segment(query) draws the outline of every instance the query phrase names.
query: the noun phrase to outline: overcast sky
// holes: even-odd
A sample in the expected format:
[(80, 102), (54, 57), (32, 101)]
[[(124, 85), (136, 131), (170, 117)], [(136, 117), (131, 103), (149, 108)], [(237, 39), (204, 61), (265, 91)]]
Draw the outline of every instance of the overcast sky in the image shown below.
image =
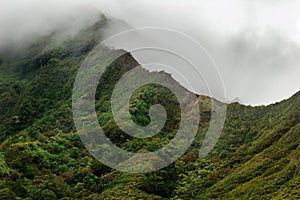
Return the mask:
[[(289, 97), (300, 89), (300, 1), (294, 0), (285, 1), (281, 0), (214, 0), (127, 0), (50, 0), (45, 1), (37, 0), (12, 0), (8, 1), (0, 0), (0, 48), (12, 41), (22, 41), (28, 36), (46, 34), (57, 28), (63, 28), (76, 31), (80, 27), (94, 22), (97, 10), (92, 8), (99, 8), (106, 16), (122, 19), (131, 26), (137, 28), (153, 26), (174, 29), (189, 35), (203, 45), (217, 65), (223, 79), (228, 100), (238, 97), (242, 103), (256, 105), (273, 103)], [(67, 21), (75, 19), (79, 21), (70, 27), (66, 27)], [(210, 74), (206, 78), (211, 79)]]

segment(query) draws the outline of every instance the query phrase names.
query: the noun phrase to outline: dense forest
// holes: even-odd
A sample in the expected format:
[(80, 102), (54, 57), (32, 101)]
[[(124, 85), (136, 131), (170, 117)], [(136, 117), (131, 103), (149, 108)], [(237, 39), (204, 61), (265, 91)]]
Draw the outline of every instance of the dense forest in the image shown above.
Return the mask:
[[(197, 135), (192, 145), (181, 158), (166, 168), (150, 173), (138, 174), (122, 172), (109, 168), (92, 157), (80, 140), (73, 122), (72, 107), (72, 89), (78, 68), (89, 53), (101, 40), (101, 33), (112, 20), (104, 18), (92, 26), (81, 31), (71, 38), (59, 40), (56, 33), (40, 38), (29, 46), (16, 50), (8, 48), (0, 53), (0, 200), (15, 199), (41, 200), (54, 199), (253, 199), (300, 199), (300, 92), (285, 101), (267, 106), (250, 107), (234, 103), (228, 105), (227, 116), (220, 139), (209, 155), (202, 159), (198, 159), (198, 153), (209, 124), (211, 113), (211, 98), (204, 96), (198, 96), (201, 118)], [(99, 82), (96, 98), (96, 107), (98, 119), (107, 137), (121, 148), (134, 152), (142, 152), (153, 151), (162, 147), (174, 138), (180, 122), (180, 110), (176, 97), (166, 88), (153, 84), (142, 87), (131, 96), (130, 110), (133, 121), (141, 125), (147, 125), (150, 119), (148, 114), (150, 105), (158, 103), (164, 106), (168, 114), (168, 118), (164, 127), (160, 133), (151, 138), (134, 138), (122, 132), (114, 122), (110, 105), (110, 100), (114, 86), (121, 76), (127, 71), (138, 64), (130, 54), (127, 53), (111, 64)]]

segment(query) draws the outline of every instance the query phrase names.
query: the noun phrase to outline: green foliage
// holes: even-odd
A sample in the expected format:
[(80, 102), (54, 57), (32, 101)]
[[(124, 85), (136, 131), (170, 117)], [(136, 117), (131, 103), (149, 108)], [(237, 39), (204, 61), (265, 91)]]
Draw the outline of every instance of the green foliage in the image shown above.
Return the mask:
[[(84, 147), (76, 132), (72, 118), (71, 99), (72, 89), (76, 72), (82, 61), (97, 43), (97, 37), (101, 36), (101, 31), (109, 19), (104, 19), (70, 39), (49, 47), (54, 36), (42, 37), (40, 41), (15, 55), (2, 55), (0, 73), (0, 142), (0, 199), (147, 199), (300, 199), (300, 169), (300, 109), (300, 93), (285, 101), (274, 105), (257, 107), (243, 106), (236, 103), (229, 105), (226, 123), (219, 141), (211, 153), (204, 159), (198, 159), (198, 152), (208, 127), (211, 113), (210, 97), (198, 96), (201, 113), (201, 119), (198, 133), (193, 144), (182, 157), (169, 167), (148, 174), (131, 174), (118, 172), (104, 165), (91, 156)], [(116, 83), (123, 74), (139, 63), (128, 53), (114, 61), (100, 80), (96, 94), (96, 108), (99, 121), (109, 139), (125, 150), (136, 152), (154, 151), (163, 147), (170, 142), (175, 135), (180, 123), (180, 108), (175, 96), (169, 89), (153, 84), (144, 86), (135, 91), (130, 100), (130, 112), (133, 121), (142, 126), (150, 124), (149, 109), (154, 104), (162, 104), (168, 114), (167, 122), (161, 132), (151, 138), (141, 139), (131, 137), (120, 130), (114, 121), (110, 105), (111, 94)]]

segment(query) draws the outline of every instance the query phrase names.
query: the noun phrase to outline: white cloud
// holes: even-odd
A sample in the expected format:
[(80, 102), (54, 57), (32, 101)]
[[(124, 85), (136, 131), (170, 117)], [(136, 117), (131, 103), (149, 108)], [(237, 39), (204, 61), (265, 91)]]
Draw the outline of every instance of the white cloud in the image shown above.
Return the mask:
[(70, 13), (77, 16), (85, 16), (89, 12), (77, 10), (74, 14), (74, 9), (86, 5), (92, 5), (103, 11), (106, 15), (122, 19), (134, 27), (157, 26), (174, 29), (188, 34), (204, 45), (217, 63), (222, 73), (229, 100), (239, 97), (245, 104), (264, 104), (281, 100), (290, 96), (300, 89), (300, 81), (299, 76), (300, 66), (300, 30), (299, 26), (300, 16), (300, 1), (294, 0), (287, 1), (279, 0), (230, 0), (226, 1), (220, 0), (211, 1), (207, 0), (126, 0), (89, 0), (85, 1), (75, 0), (60, 1), (56, 0), (49, 1), (27, 0), (22, 1), (12, 0), (0, 2), (0, 42), (8, 41), (13, 38), (21, 38), (25, 35), (45, 33), (53, 28), (61, 25)]

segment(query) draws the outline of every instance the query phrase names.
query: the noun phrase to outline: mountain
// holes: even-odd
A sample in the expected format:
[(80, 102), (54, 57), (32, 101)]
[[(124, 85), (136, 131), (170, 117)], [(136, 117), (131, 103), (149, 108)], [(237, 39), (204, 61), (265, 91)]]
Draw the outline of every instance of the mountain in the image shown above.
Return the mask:
[[(137, 174), (119, 172), (104, 165), (92, 157), (80, 140), (73, 122), (72, 107), (72, 90), (78, 68), (91, 51), (104, 37), (103, 33), (112, 21), (105, 17), (92, 26), (67, 39), (57, 41), (55, 33), (40, 38), (33, 44), (17, 51), (2, 51), (0, 55), (0, 142), (0, 199), (160, 199), (300, 199), (300, 92), (285, 101), (267, 106), (250, 107), (234, 103), (228, 105), (227, 116), (220, 139), (209, 155), (202, 159), (198, 159), (198, 153), (208, 127), (212, 112), (210, 97), (198, 96), (201, 117), (198, 133), (193, 143), (183, 156), (170, 166), (151, 173)], [(143, 139), (134, 138), (122, 132), (115, 123), (110, 106), (110, 100), (114, 86), (124, 73), (139, 64), (129, 53), (126, 53), (111, 64), (100, 80), (98, 86), (95, 105), (99, 122), (107, 136), (121, 148), (134, 152), (147, 152), (159, 149), (169, 142), (176, 134), (180, 121), (180, 110), (176, 97), (166, 88), (154, 84), (145, 86), (136, 91), (131, 98), (130, 109), (133, 121), (141, 125), (147, 125), (150, 121), (148, 114), (150, 105), (158, 103), (164, 106), (168, 114), (168, 118), (164, 127), (155, 137)], [(106, 49), (113, 52), (118, 50)]]

